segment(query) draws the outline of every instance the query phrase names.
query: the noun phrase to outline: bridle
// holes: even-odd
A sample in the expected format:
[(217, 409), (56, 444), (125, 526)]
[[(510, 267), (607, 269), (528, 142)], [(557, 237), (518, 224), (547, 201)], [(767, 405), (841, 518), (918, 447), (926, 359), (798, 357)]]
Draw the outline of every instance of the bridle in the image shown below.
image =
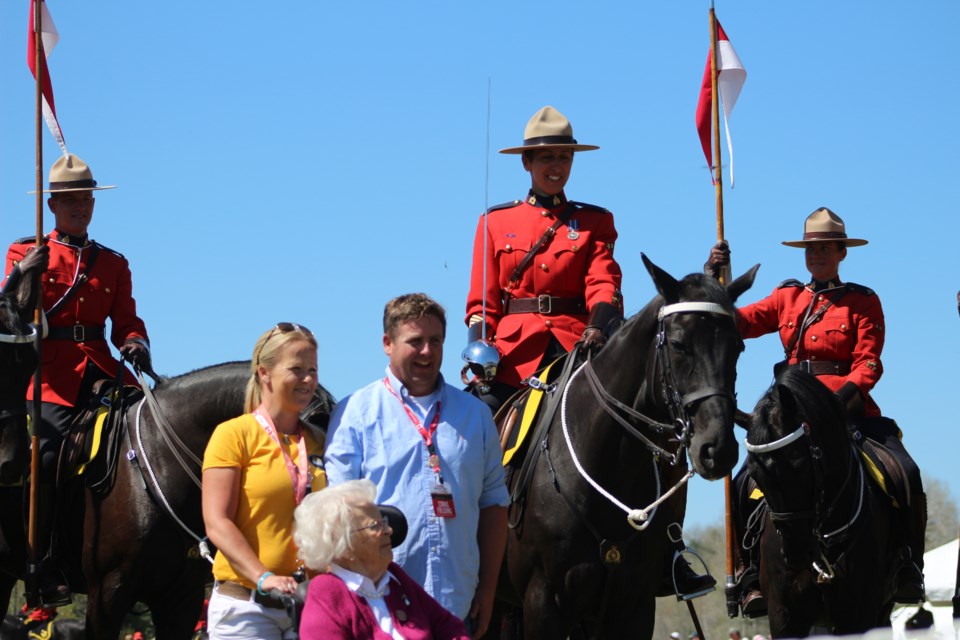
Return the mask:
[[(848, 450), (852, 458), (846, 477), (829, 504), (825, 504), (827, 499), (825, 483), (826, 468), (821, 447), (812, 442), (810, 424), (803, 421), (796, 430), (770, 443), (753, 444), (745, 437), (744, 443), (749, 455), (763, 456), (785, 448), (803, 438), (809, 439), (808, 448), (813, 464), (814, 497), (813, 508), (802, 511), (773, 511), (767, 501), (767, 508), (778, 534), (783, 536), (779, 523), (809, 519), (812, 523), (812, 533), (818, 545), (818, 558), (812, 562), (812, 568), (816, 571), (818, 584), (829, 583), (835, 576), (833, 568), (826, 555), (828, 547), (839, 542), (843, 538), (839, 535), (848, 531), (857, 521), (862, 511), (865, 488), (864, 471), (857, 458), (856, 448), (851, 443)], [(849, 483), (854, 469), (857, 471), (858, 494), (856, 507), (852, 515), (845, 523), (833, 530), (826, 533), (821, 531), (825, 522), (834, 512)]]
[[(573, 373), (563, 390), (561, 405), (561, 424), (569, 453), (580, 475), (604, 497), (627, 514), (628, 523), (637, 530), (643, 530), (648, 526), (657, 507), (692, 477), (693, 471), (688, 472), (677, 485), (662, 494), (656, 466), (659, 459), (664, 458), (672, 467), (680, 462), (693, 434), (688, 408), (709, 397), (722, 396), (734, 401), (734, 396), (729, 390), (715, 387), (707, 387), (681, 396), (669, 360), (666, 356), (665, 319), (672, 315), (687, 313), (706, 313), (735, 319), (733, 311), (717, 303), (692, 301), (664, 305), (657, 314), (658, 325), (656, 337), (656, 366), (663, 392), (673, 423), (663, 423), (640, 412), (618, 400), (605, 390), (595, 371), (590, 357)], [(653, 471), (656, 482), (656, 500), (645, 509), (631, 509), (599, 485), (583, 468), (577, 456), (570, 438), (566, 414), (568, 392), (574, 380), (582, 372), (586, 375), (590, 388), (599, 406), (652, 454)], [(633, 422), (642, 422), (655, 433), (674, 432), (679, 446), (676, 452), (671, 452), (655, 443)]]

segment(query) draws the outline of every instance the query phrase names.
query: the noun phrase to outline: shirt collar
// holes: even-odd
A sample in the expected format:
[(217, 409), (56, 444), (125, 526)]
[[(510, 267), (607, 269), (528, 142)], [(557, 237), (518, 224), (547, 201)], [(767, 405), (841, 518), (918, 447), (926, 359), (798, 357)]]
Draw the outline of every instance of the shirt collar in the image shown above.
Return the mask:
[(818, 293), (822, 291), (843, 287), (843, 283), (837, 278), (824, 282), (813, 280), (808, 286), (813, 292)]
[[(386, 376), (388, 379), (392, 388), (405, 400), (410, 397), (409, 391), (406, 387), (392, 372), (388, 364), (386, 368)], [(445, 381), (441, 372), (438, 375), (437, 385), (432, 393), (435, 394), (443, 389), (445, 385)]]
[(367, 599), (374, 598), (381, 598), (389, 593), (389, 584), (391, 580), (397, 580), (388, 569), (378, 582), (374, 583), (369, 577), (349, 570), (335, 563), (331, 563), (330, 568), (331, 573), (340, 578), (350, 590)]
[(554, 196), (547, 196), (536, 194), (531, 188), (526, 199), (527, 204), (541, 208), (552, 209), (566, 205), (567, 201), (565, 194), (562, 192)]
[(84, 247), (91, 243), (87, 234), (80, 236), (71, 236), (57, 229), (55, 229), (50, 235), (51, 238), (56, 241), (65, 244), (80, 247)]

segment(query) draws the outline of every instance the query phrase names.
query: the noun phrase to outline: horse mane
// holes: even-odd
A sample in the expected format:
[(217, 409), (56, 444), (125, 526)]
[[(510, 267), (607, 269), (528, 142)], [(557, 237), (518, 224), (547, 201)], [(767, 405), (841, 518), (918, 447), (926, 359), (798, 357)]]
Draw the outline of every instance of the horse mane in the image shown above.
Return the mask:
[(843, 408), (835, 394), (813, 375), (796, 368), (787, 368), (778, 377), (757, 403), (750, 431), (750, 441), (759, 444), (778, 436), (770, 433), (772, 425), (779, 425), (784, 432), (794, 430), (798, 425), (784, 424), (784, 409), (781, 402), (778, 386), (784, 387), (792, 394), (796, 401), (798, 418), (810, 424), (812, 428), (826, 428), (828, 433), (839, 427), (843, 427), (844, 438), (847, 438), (847, 419)]
[(13, 335), (22, 335), (26, 333), (26, 328), (20, 317), (15, 301), (9, 293), (4, 293), (0, 295), (0, 328), (4, 329), (6, 333)]
[(235, 370), (249, 372), (249, 360), (245, 361), (233, 361), (210, 365), (171, 377), (165, 377), (156, 383), (156, 388), (167, 388), (181, 386), (186, 383), (193, 384), (207, 379), (211, 377), (217, 377), (224, 371), (230, 371)]

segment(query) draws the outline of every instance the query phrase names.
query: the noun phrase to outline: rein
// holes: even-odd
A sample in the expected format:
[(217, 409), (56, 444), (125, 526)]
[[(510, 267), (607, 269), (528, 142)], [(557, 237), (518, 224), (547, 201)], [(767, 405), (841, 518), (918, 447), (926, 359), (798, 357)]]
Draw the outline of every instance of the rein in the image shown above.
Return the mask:
[[(708, 397), (719, 395), (733, 399), (732, 393), (724, 389), (709, 388), (696, 391), (681, 397), (667, 358), (660, 357), (666, 343), (664, 325), (666, 318), (674, 314), (689, 313), (706, 313), (734, 318), (734, 313), (718, 303), (690, 301), (664, 305), (657, 314), (658, 327), (656, 341), (657, 356), (656, 360), (669, 410), (676, 422), (676, 426), (660, 422), (649, 417), (618, 400), (605, 390), (594, 369), (590, 358), (573, 373), (563, 389), (561, 404), (561, 424), (568, 451), (577, 470), (583, 479), (612, 504), (627, 514), (627, 521), (630, 526), (639, 531), (646, 529), (656, 511), (657, 507), (682, 487), (695, 473), (691, 470), (673, 487), (661, 495), (660, 477), (657, 468), (657, 461), (662, 457), (671, 465), (676, 465), (681, 459), (692, 430), (686, 407)], [(656, 497), (652, 503), (643, 509), (631, 509), (605, 489), (588, 474), (579, 461), (570, 436), (567, 418), (567, 402), (569, 390), (574, 380), (584, 370), (591, 390), (600, 407), (626, 430), (628, 434), (637, 439), (650, 451), (656, 488)], [(656, 444), (642, 433), (621, 414), (644, 423), (658, 433), (675, 430), (681, 445), (676, 452), (671, 452)]]
[(0, 343), (13, 344), (22, 344), (32, 342), (34, 341), (38, 333), (37, 326), (32, 323), (29, 324), (30, 330), (28, 334), (18, 334), (0, 333)]

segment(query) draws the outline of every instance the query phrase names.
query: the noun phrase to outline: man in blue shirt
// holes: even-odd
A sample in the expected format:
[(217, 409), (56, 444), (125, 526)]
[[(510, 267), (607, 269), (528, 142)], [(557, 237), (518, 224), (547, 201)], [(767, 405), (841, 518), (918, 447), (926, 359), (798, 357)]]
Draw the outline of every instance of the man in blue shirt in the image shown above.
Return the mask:
[(466, 620), (476, 638), (483, 635), (490, 621), (498, 575), (506, 543), (508, 494), (505, 488), (500, 446), (489, 408), (478, 399), (444, 382), (440, 373), (446, 324), (444, 308), (422, 293), (402, 295), (385, 305), (383, 346), (390, 361), (384, 376), (337, 403), (329, 424), (325, 461), (329, 485), (365, 477), (377, 485), (377, 502), (398, 507), (408, 518), (409, 529), (405, 542), (395, 549), (395, 560), (449, 611)]

